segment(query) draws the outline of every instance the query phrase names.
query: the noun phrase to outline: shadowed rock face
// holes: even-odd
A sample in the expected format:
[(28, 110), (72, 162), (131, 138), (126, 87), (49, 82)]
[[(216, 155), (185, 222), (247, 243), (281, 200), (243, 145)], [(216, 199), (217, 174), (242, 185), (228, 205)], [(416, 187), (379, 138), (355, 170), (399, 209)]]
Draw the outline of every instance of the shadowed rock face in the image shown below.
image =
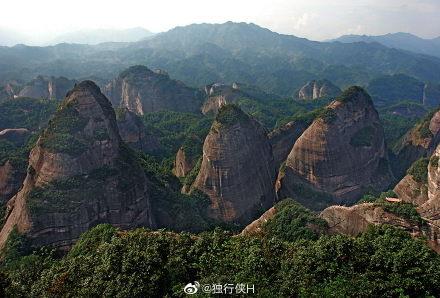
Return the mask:
[(128, 144), (131, 148), (147, 153), (152, 153), (159, 149), (160, 145), (156, 137), (151, 134), (149, 134), (144, 124), (140, 118), (134, 113), (125, 108), (119, 108), (117, 115), (117, 122), (119, 130), (120, 135), (123, 141)]
[(123, 228), (130, 228), (138, 226), (154, 226), (147, 189), (147, 180), (134, 155), (122, 142), (117, 127), (115, 114), (110, 103), (94, 83), (86, 81), (79, 84), (69, 93), (33, 149), (30, 154), (28, 173), (21, 189), (8, 203), (7, 220), (0, 233), (0, 248), (4, 243), (15, 226), (20, 233), (25, 233), (34, 246), (51, 245), (62, 247), (70, 245), (79, 235), (98, 223), (110, 223)]
[[(286, 166), (284, 176), (281, 181), (280, 197), (293, 197), (302, 203), (310, 199), (301, 198), (305, 195), (297, 191), (304, 186), (320, 192), (326, 193), (334, 198), (326, 204), (337, 203), (355, 203), (367, 188), (372, 187), (377, 190), (383, 190), (388, 187), (392, 179), (387, 160), (383, 131), (377, 112), (374, 108), (370, 97), (364, 90), (358, 87), (352, 87), (345, 91), (342, 96), (327, 106), (320, 116), (310, 125), (296, 142), (286, 161)], [(313, 208), (313, 202), (308, 202), (309, 208)]]
[(182, 112), (199, 112), (203, 97), (200, 91), (185, 86), (182, 82), (173, 80), (166, 73), (159, 71), (154, 72), (143, 66), (134, 66), (121, 73), (118, 78), (115, 79), (104, 88), (104, 92), (115, 107), (119, 106), (124, 107), (138, 115), (142, 115), (146, 113), (167, 110)]
[(322, 80), (320, 81), (313, 81), (309, 82), (300, 89), (297, 96), (300, 99), (304, 100), (308, 100), (317, 99), (325, 97), (335, 97), (341, 94), (342, 91), (336, 86), (327, 80)]
[(27, 84), (23, 88), (19, 93), (17, 97), (27, 97), (41, 99), (63, 99), (68, 91), (74, 87), (76, 81), (72, 80), (62, 77), (54, 78), (56, 77), (47, 77), (39, 76)]
[(248, 224), (273, 205), (275, 201), (274, 183), (276, 173), (271, 148), (267, 138), (267, 133), (258, 122), (243, 112), (237, 106), (227, 105), (221, 108), (204, 143), (203, 150), (203, 158), (200, 171), (192, 187), (198, 189), (210, 196), (211, 204), (208, 212), (211, 217), (225, 222), (243, 224)]
[(394, 191), (397, 194), (398, 198), (405, 202), (412, 203), (418, 206), (424, 204), (428, 199), (428, 189), (425, 183), (415, 181), (411, 175), (407, 175), (395, 186)]
[(430, 159), (428, 167), (428, 199), (425, 203), (420, 205), (418, 209), (419, 213), (424, 217), (429, 219), (435, 221), (436, 224), (440, 226), (440, 161), (440, 146), (439, 144)]
[(15, 195), (21, 186), (24, 179), (26, 175), (25, 171), (23, 171), (16, 167), (12, 162), (8, 160), (4, 164), (0, 166), (0, 206), (4, 206), (5, 203), (14, 195)]
[(420, 158), (425, 157), (430, 157), (439, 143), (440, 143), (440, 109), (428, 115), (421, 123), (419, 123), (405, 135), (397, 149), (397, 156), (400, 166), (397, 170), (399, 175), (402, 175), (411, 164)]
[(269, 140), (271, 144), (276, 168), (278, 168), (287, 158), (293, 146), (296, 141), (307, 128), (307, 124), (303, 122), (299, 121), (294, 122), (292, 121), (281, 127), (271, 132), (268, 136)]

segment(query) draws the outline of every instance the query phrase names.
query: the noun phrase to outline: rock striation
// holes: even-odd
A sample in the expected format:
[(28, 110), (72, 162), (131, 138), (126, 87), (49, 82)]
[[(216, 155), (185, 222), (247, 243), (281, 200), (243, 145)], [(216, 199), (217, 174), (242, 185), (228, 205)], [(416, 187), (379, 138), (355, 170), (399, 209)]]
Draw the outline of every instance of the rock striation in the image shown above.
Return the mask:
[(309, 82), (305, 85), (298, 91), (297, 98), (303, 100), (312, 100), (327, 97), (335, 97), (341, 94), (342, 91), (336, 86), (328, 80), (320, 80), (318, 81), (314, 80)]
[(132, 151), (123, 143), (119, 134), (114, 110), (108, 100), (93, 82), (85, 81), (77, 85), (67, 96), (30, 153), (27, 175), (19, 192), (8, 202), (6, 222), (0, 233), (0, 248), (4, 245), (10, 233), (15, 229), (26, 236), (34, 246), (49, 245), (60, 247), (68, 246), (78, 238), (80, 234), (99, 223), (109, 223), (122, 228), (132, 228), (138, 226), (153, 227), (155, 221), (151, 213), (150, 200), (147, 190), (147, 179)]
[(68, 91), (73, 88), (76, 82), (75, 80), (70, 80), (64, 77), (52, 77), (39, 76), (33, 80), (25, 85), (18, 94), (17, 97), (25, 97), (41, 99), (63, 99)]
[(209, 133), (206, 138), (203, 147), (203, 157), (200, 170), (192, 187), (209, 195), (211, 203), (208, 212), (209, 217), (225, 222), (243, 225), (248, 224), (273, 205), (276, 197), (274, 189), (276, 174), (271, 147), (267, 138), (267, 132), (258, 122), (234, 105), (226, 105), (221, 108), (218, 113)]
[(149, 112), (154, 112), (167, 110), (181, 112), (199, 112), (203, 100), (203, 96), (201, 91), (185, 86), (182, 82), (173, 80), (169, 77), (167, 73), (162, 71), (153, 71), (144, 66), (133, 66), (123, 72), (115, 79), (106, 86), (103, 91), (107, 96), (115, 107), (119, 106), (124, 107), (138, 115), (142, 115)]
[(422, 121), (414, 126), (403, 138), (396, 148), (397, 153), (396, 153), (399, 164), (397, 171), (399, 176), (403, 174), (410, 165), (420, 158), (425, 157), (430, 157), (439, 143), (440, 143), (440, 108), (430, 114)]
[(308, 124), (302, 121), (292, 121), (280, 127), (269, 133), (268, 137), (271, 144), (276, 168), (279, 168), (282, 163), (286, 160), (296, 141), (306, 129)]
[(177, 153), (174, 164), (173, 173), (174, 173), (176, 177), (185, 177), (194, 167), (196, 160), (193, 159), (188, 156), (185, 151), (183, 147), (180, 147)]
[(118, 108), (116, 113), (117, 117), (117, 123), (120, 135), (123, 141), (130, 146), (133, 150), (138, 150), (145, 153), (153, 153), (160, 149), (160, 144), (158, 140), (155, 136), (148, 132), (144, 124), (140, 118), (134, 113), (125, 108)]
[(371, 187), (377, 190), (385, 190), (389, 185), (393, 178), (388, 165), (383, 129), (376, 111), (369, 95), (361, 87), (350, 87), (339, 98), (328, 105), (304, 132), (295, 143), (286, 161), (286, 165), (283, 175), (279, 180), (280, 186), (279, 193), (280, 197), (291, 197), (313, 209), (321, 209), (321, 205), (314, 206), (314, 200), (318, 200), (315, 192), (329, 195), (325, 198), (327, 205), (336, 204), (348, 204), (356, 202), (367, 189)]

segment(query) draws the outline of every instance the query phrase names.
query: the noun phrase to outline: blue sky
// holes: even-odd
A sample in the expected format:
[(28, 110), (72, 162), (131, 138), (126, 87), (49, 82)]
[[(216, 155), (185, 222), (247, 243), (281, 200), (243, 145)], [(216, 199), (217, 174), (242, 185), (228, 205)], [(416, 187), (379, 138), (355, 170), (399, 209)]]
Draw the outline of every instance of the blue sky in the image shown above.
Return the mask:
[(228, 21), (237, 21), (252, 22), (281, 33), (291, 34), (317, 40), (325, 40), (345, 34), (366, 34), (375, 35), (393, 32), (408, 32), (427, 38), (440, 36), (440, 0), (311, 0), (306, 1), (290, 0), (179, 0), (157, 0), (153, 1), (131, 0), (77, 0), (73, 1), (55, 0), (6, 0), (2, 2), (2, 15), (0, 19), (0, 28), (11, 30), (26, 35), (36, 41), (49, 39), (62, 32), (91, 28), (125, 28), (141, 26), (155, 32), (165, 31), (176, 26), (202, 22), (217, 23)]

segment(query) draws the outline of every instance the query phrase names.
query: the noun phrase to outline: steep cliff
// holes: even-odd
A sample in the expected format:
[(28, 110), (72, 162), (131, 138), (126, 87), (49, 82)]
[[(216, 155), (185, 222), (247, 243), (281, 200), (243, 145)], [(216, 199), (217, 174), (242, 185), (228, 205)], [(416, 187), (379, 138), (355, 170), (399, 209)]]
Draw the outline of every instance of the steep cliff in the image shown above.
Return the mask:
[(438, 109), (426, 116), (422, 121), (418, 123), (405, 135), (396, 148), (398, 161), (399, 161), (399, 167), (397, 167), (397, 174), (400, 175), (406, 171), (412, 163), (422, 157), (430, 157), (437, 146), (440, 142), (440, 109)]
[(51, 77), (39, 76), (24, 86), (20, 92), (19, 91), (18, 97), (27, 97), (41, 99), (63, 99), (66, 95), (69, 90), (74, 87), (76, 81), (68, 79), (64, 77)]
[(312, 209), (319, 209), (333, 203), (355, 203), (367, 189), (383, 190), (388, 187), (393, 178), (389, 168), (384, 139), (383, 130), (378, 115), (368, 94), (362, 89), (358, 87), (352, 87), (347, 90), (336, 100), (329, 104), (297, 140), (286, 161), (286, 166), (283, 174), (279, 181), (281, 185), (279, 192), (281, 197), (292, 197)]
[(309, 82), (305, 85), (298, 91), (297, 98), (302, 100), (306, 100), (317, 99), (325, 97), (335, 97), (341, 94), (342, 91), (336, 86), (328, 80), (314, 81)]
[(115, 79), (106, 86), (103, 91), (107, 96), (115, 107), (119, 106), (124, 107), (138, 115), (142, 115), (146, 113), (167, 110), (182, 112), (199, 112), (203, 97), (202, 92), (192, 88), (185, 86), (182, 82), (173, 80), (164, 71), (153, 71), (144, 66), (133, 66), (123, 72)]
[(4, 244), (12, 230), (16, 228), (18, 232), (26, 235), (33, 245), (38, 246), (45, 245), (68, 246), (81, 234), (96, 224), (105, 222), (124, 228), (130, 228), (138, 226), (154, 226), (154, 220), (151, 212), (150, 201), (147, 191), (147, 179), (132, 152), (121, 140), (118, 130), (114, 111), (110, 103), (93, 82), (83, 81), (67, 94), (66, 98), (30, 153), (28, 172), (21, 189), (8, 203), (6, 222), (0, 233), (0, 247)]
[(226, 105), (220, 109), (203, 146), (203, 158), (198, 176), (192, 187), (198, 189), (210, 196), (211, 204), (208, 212), (210, 217), (230, 223), (245, 224), (249, 223), (273, 205), (275, 198), (274, 183), (276, 174), (271, 147), (267, 138), (267, 133), (258, 122), (233, 105)]
[(183, 177), (187, 175), (193, 168), (195, 164), (196, 161), (185, 153), (184, 147), (180, 147), (176, 155), (173, 171), (176, 177)]
[(286, 160), (293, 146), (296, 141), (301, 135), (307, 127), (307, 123), (300, 121), (292, 121), (280, 127), (269, 133), (268, 137), (272, 148), (275, 164), (277, 168)]
[(158, 140), (153, 134), (149, 133), (141, 119), (134, 113), (125, 108), (118, 108), (116, 113), (117, 123), (120, 135), (123, 141), (129, 145), (133, 149), (141, 151), (145, 153), (152, 153), (160, 149), (160, 145)]

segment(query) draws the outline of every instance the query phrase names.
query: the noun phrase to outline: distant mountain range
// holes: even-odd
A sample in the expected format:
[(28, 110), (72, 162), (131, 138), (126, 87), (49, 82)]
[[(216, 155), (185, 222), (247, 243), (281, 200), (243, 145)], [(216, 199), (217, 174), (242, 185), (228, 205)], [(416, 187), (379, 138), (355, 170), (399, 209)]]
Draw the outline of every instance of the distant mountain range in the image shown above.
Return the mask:
[(100, 43), (111, 42), (135, 42), (144, 39), (153, 35), (153, 33), (145, 29), (140, 27), (124, 29), (121, 30), (115, 29), (106, 29), (84, 30), (66, 33), (58, 36), (50, 44), (69, 43), (84, 44), (95, 45)]
[(375, 36), (361, 35), (345, 35), (331, 41), (337, 41), (345, 43), (365, 42), (369, 43), (376, 42), (391, 48), (401, 49), (418, 53), (440, 57), (440, 37), (432, 39), (424, 39), (409, 33), (392, 33), (384, 35)]
[(20, 44), (44, 46), (53, 45), (61, 43), (67, 43), (82, 44), (95, 45), (100, 43), (113, 42), (136, 42), (152, 36), (153, 33), (141, 27), (135, 27), (137, 28), (121, 29), (98, 29), (82, 30), (64, 33), (49, 40), (36, 40), (31, 36), (5, 29), (0, 28), (0, 46), (12, 46)]
[(64, 76), (73, 79), (96, 77), (105, 80), (113, 78), (121, 71), (129, 66), (141, 64), (154, 69), (165, 69), (172, 78), (180, 80), (191, 86), (202, 86), (215, 82), (228, 83), (239, 82), (256, 86), (267, 92), (283, 96), (292, 96), (298, 89), (311, 80), (327, 79), (342, 88), (355, 84), (365, 86), (373, 79), (384, 75), (403, 74), (413, 77), (423, 82), (440, 82), (440, 58), (387, 47), (378, 43), (365, 43), (317, 42), (289, 35), (279, 34), (253, 24), (228, 22), (223, 24), (197, 24), (176, 28), (141, 41), (129, 43), (107, 43), (96, 45), (62, 44), (46, 47), (17, 46), (0, 48), (0, 82), (12, 79), (28, 81), (38, 75)]

